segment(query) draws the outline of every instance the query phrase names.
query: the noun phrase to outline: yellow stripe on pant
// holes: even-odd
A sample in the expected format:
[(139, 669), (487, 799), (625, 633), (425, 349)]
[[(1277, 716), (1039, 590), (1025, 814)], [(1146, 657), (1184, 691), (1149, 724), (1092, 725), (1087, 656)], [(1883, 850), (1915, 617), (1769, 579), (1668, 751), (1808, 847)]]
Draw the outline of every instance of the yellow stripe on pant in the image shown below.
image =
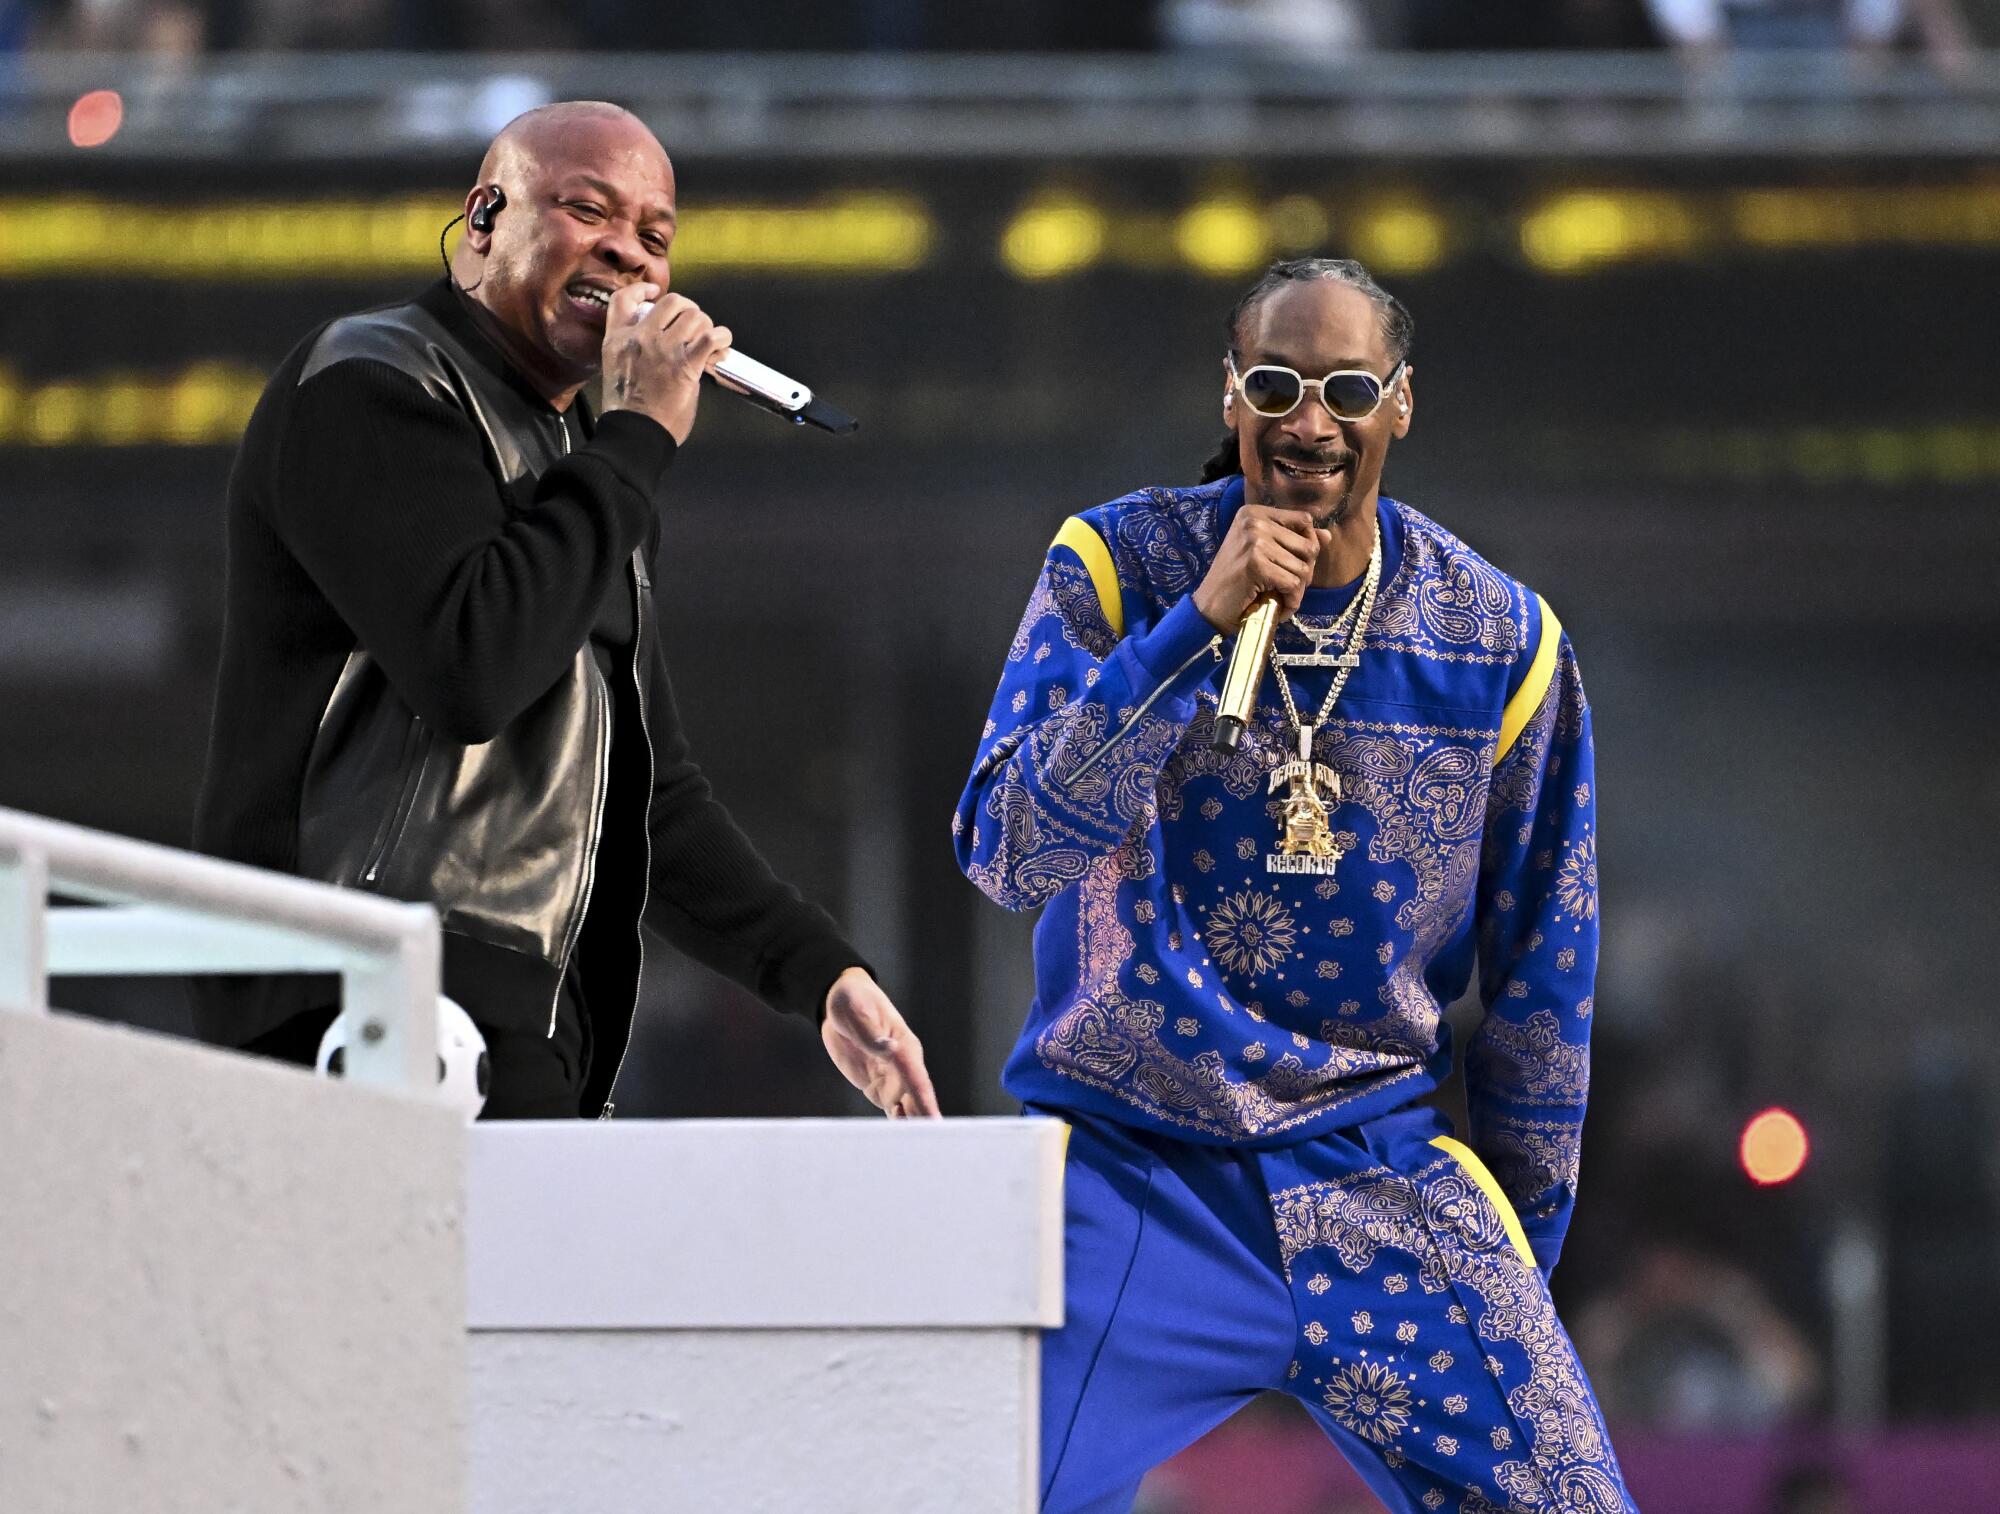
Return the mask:
[(1456, 1160), (1472, 1180), (1491, 1200), (1500, 1216), (1507, 1236), (1524, 1261), (1531, 1267), (1537, 1266), (1536, 1258), (1514, 1208), (1496, 1179), (1475, 1152), (1461, 1141), (1449, 1136), (1439, 1136), (1432, 1139), (1431, 1144)]

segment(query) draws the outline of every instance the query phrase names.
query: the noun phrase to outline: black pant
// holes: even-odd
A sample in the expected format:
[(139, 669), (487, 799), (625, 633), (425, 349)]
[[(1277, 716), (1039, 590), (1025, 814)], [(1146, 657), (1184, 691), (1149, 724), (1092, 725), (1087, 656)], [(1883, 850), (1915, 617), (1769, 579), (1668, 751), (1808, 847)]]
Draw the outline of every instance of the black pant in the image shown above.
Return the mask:
[[(580, 1096), (590, 1063), (591, 1039), (588, 1016), (573, 973), (566, 978), (557, 1002), (553, 1035), (479, 1027), (488, 1047), (489, 1089), (481, 1119), (561, 1119), (578, 1117)], [(319, 1045), (338, 1011), (331, 1007), (297, 1016), (239, 1048), (246, 1052), (308, 1068), (316, 1064)]]

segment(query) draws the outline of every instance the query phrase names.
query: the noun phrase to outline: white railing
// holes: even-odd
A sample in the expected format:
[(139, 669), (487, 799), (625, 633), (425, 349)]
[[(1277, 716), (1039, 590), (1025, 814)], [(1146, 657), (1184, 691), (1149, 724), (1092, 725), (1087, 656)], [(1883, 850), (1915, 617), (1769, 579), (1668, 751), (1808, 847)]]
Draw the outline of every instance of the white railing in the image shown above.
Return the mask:
[[(339, 974), (343, 1006), (358, 1029), (346, 1052), (345, 1077), (381, 1087), (429, 1090), (436, 1084), (436, 997), (439, 991), (440, 945), (437, 915), (429, 905), (397, 902), (0, 808), (0, 1010), (46, 1012), (50, 977), (305, 972)], [(88, 905), (51, 908), (50, 894), (89, 901)]]

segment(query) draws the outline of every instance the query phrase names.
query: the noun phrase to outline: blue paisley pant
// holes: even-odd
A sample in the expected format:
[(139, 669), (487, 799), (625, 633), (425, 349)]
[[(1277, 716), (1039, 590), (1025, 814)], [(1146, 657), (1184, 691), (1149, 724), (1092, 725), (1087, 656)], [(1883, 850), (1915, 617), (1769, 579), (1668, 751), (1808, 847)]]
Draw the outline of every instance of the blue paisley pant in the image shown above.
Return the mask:
[(1193, 1145), (1123, 1125), (1071, 1115), (1066, 1176), (1067, 1323), (1043, 1340), (1043, 1514), (1123, 1514), (1145, 1474), (1267, 1388), (1295, 1394), (1389, 1509), (1467, 1514), (1635, 1514), (1589, 1386), (1510, 1208), (1474, 1153), (1447, 1136), (1441, 1115), (1416, 1108), (1295, 1146), (1264, 1151)]

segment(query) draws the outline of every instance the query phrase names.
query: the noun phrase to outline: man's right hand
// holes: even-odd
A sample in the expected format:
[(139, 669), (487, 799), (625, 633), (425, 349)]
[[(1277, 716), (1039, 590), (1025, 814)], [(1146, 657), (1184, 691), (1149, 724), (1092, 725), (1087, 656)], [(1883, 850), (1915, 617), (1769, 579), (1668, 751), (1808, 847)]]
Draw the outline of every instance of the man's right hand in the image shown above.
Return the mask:
[(1311, 579), (1320, 549), (1331, 540), (1331, 531), (1315, 527), (1311, 512), (1247, 502), (1239, 508), (1211, 566), (1194, 593), (1195, 606), (1207, 621), (1225, 635), (1235, 635), (1254, 600), (1267, 593), (1279, 599), (1282, 620), (1296, 613)]
[[(658, 285), (642, 282), (621, 287), (610, 299), (602, 351), (603, 392), (605, 410), (632, 410), (649, 416), (668, 430), (678, 444), (684, 443), (694, 424), (702, 374), (728, 351), (733, 338), (728, 328), (717, 326), (696, 304), (679, 294), (662, 295)], [(640, 307), (649, 300), (657, 303), (642, 313)]]

